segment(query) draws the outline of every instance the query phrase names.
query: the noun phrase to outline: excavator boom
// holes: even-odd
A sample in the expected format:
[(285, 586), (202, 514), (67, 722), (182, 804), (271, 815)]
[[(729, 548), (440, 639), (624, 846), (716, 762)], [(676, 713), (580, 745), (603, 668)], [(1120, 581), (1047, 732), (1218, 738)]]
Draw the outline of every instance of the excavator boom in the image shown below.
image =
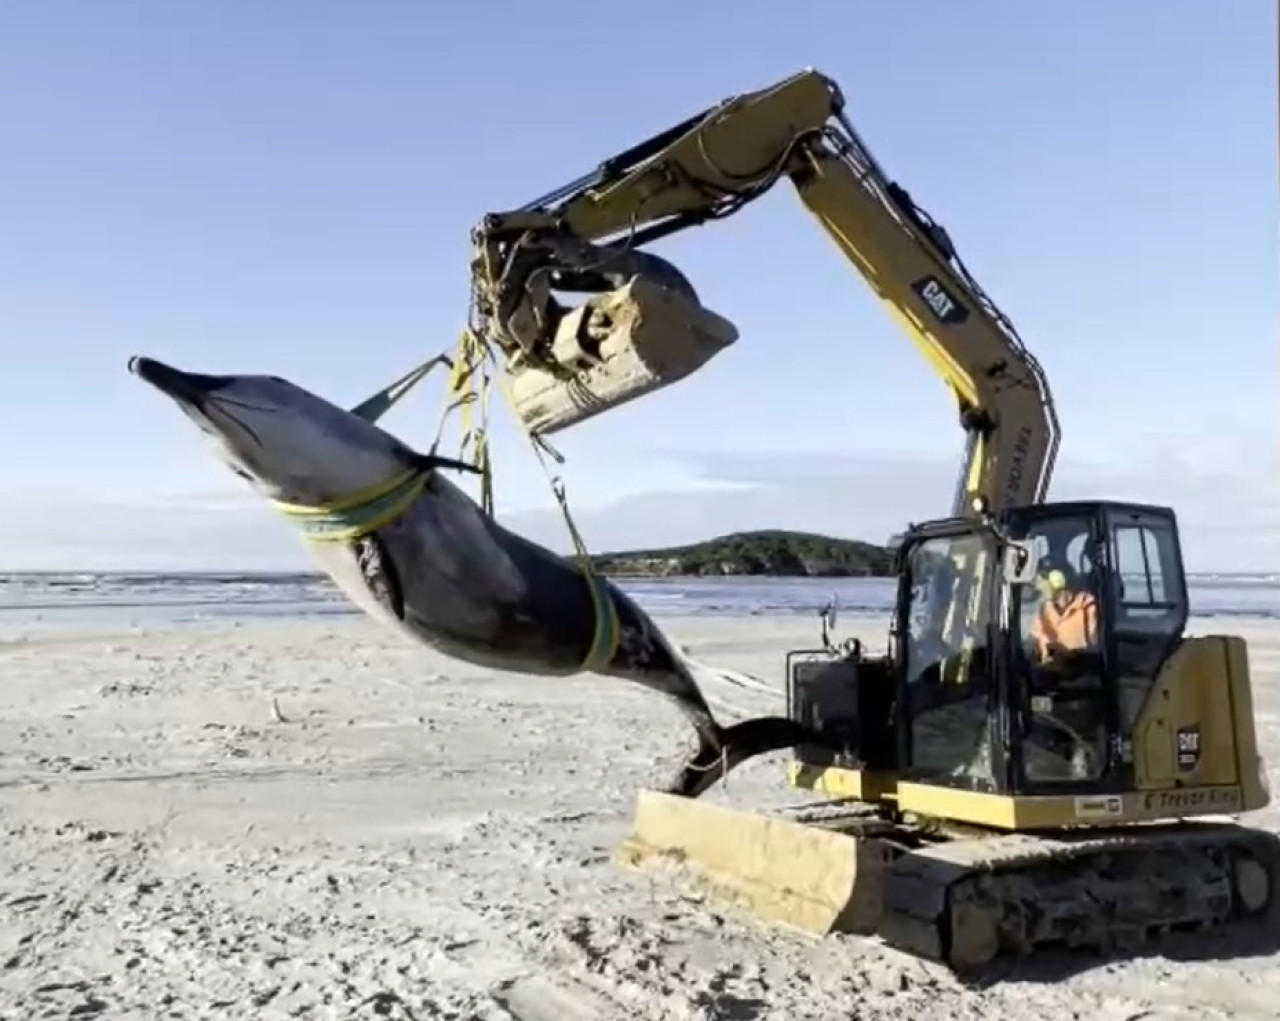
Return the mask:
[[(844, 115), (844, 99), (834, 81), (808, 69), (770, 87), (731, 98), (603, 162), (596, 171), (513, 212), (488, 214), (474, 231), (473, 277), (478, 328), (507, 352), (514, 375), (530, 367), (556, 379), (572, 402), (538, 420), (539, 411), (528, 411), (527, 422), (546, 431), (565, 427), (685, 376), (737, 337), (735, 329), (698, 304), (693, 287), (676, 268), (642, 247), (682, 230), (732, 215), (785, 179), (955, 395), (968, 445), (951, 512), (971, 515), (980, 496), (983, 513), (1043, 501), (1058, 446), (1058, 421), (1045, 375), (1006, 317), (967, 271), (951, 240), (880, 167)], [(682, 336), (696, 353), (664, 376), (636, 383), (634, 365), (622, 383), (597, 370), (602, 392), (591, 394), (584, 365), (600, 368), (612, 332), (634, 329), (647, 296), (621, 293), (653, 281), (685, 302), (662, 305), (664, 336), (650, 335), (655, 346)], [(552, 292), (577, 289), (604, 295), (586, 316), (571, 317), (557, 306)], [(681, 352), (666, 349), (668, 363), (679, 362)]]

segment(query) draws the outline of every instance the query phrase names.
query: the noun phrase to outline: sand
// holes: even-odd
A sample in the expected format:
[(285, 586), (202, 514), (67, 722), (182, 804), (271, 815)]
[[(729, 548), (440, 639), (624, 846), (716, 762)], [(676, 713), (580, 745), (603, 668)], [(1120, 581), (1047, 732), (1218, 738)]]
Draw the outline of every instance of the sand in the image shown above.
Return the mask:
[[(0, 647), (0, 1018), (456, 1018), (606, 1021), (613, 1018), (732, 1019), (1017, 1017), (1101, 1021), (1276, 1017), (1280, 1012), (1280, 957), (1232, 957), (1212, 939), (1179, 938), (1158, 954), (1121, 960), (1066, 954), (1009, 967), (996, 981), (968, 988), (943, 970), (857, 936), (816, 939), (734, 918), (612, 865), (607, 856), (626, 830), (636, 789), (667, 778), (691, 741), (675, 709), (644, 690), (593, 677), (560, 681), (486, 672), (433, 656), (358, 619), (175, 627), (160, 632), (10, 634)], [(781, 707), (781, 652), (817, 639), (813, 621), (761, 618), (671, 621), (669, 632), (704, 659), (774, 681), (772, 692), (727, 684), (710, 694), (727, 717)], [(1280, 791), (1280, 629), (1254, 622), (1235, 627), (1252, 641), (1261, 734), (1271, 745), (1273, 782)], [(741, 768), (714, 797), (741, 804), (786, 800), (780, 755)], [(880, 623), (858, 628), (880, 647)], [(1267, 811), (1258, 823), (1280, 829), (1280, 813)]]

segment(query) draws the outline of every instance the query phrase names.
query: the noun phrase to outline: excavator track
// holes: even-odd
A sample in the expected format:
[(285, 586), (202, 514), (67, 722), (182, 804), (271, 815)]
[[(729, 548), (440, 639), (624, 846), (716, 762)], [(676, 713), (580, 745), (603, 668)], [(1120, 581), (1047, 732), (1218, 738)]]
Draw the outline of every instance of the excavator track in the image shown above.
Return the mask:
[(1280, 836), (1227, 823), (1193, 823), (1134, 831), (1045, 836), (1018, 834), (939, 843), (902, 854), (883, 874), (880, 936), (886, 943), (917, 956), (941, 962), (958, 972), (974, 971), (1001, 955), (1021, 955), (1053, 945), (1110, 950), (1136, 946), (1174, 930), (1219, 928), (1241, 922), (1261, 922), (1270, 929), (1280, 920)]

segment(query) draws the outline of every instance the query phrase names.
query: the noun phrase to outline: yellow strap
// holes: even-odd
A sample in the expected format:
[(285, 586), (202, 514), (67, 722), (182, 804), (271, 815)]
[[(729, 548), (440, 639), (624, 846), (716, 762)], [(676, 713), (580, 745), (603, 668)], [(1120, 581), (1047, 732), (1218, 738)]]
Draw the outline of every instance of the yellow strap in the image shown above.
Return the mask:
[[(396, 520), (411, 506), (428, 484), (429, 469), (411, 468), (385, 481), (351, 493), (340, 499), (313, 506), (271, 501), (275, 509), (298, 525), (307, 540), (313, 542), (348, 542), (370, 534)], [(373, 424), (439, 364), (449, 365), (452, 375), (456, 374), (456, 365), (443, 353), (426, 361), (351, 409), (352, 413)]]
[[(458, 456), (465, 458), (470, 448), (472, 461), (481, 472), (481, 505), (486, 514), (493, 515), (493, 477), (488, 434), (488, 399), (490, 380), (486, 363), (486, 349), (471, 330), (464, 330), (458, 341), (456, 356), (449, 383), (450, 392), (456, 395), (449, 408), (458, 410), (461, 433)], [(479, 425), (472, 425), (473, 407), (479, 403)]]
[(309, 506), (273, 501), (274, 507), (298, 526), (306, 540), (314, 543), (349, 542), (373, 533), (399, 518), (417, 499), (428, 483), (429, 469), (415, 468), (398, 474), (385, 482), (354, 493), (341, 500), (319, 506)]
[[(594, 609), (595, 625), (592, 643), (581, 669), (588, 672), (603, 671), (616, 654), (620, 639), (620, 626), (615, 607), (605, 588), (604, 582), (592, 567), (590, 555), (571, 514), (562, 481), (552, 473), (543, 454), (548, 452), (560, 460), (546, 443), (531, 431), (520, 415), (514, 397), (507, 384), (503, 374), (500, 370), (495, 373), (504, 398), (512, 414), (527, 438), (551, 487), (575, 549), (576, 557), (589, 589)], [(476, 346), (482, 346), (481, 357), (492, 357), (491, 350), (469, 329), (469, 353), (476, 353)], [(486, 397), (490, 377), (486, 372), (484, 379)], [(485, 446), (487, 459), (487, 439)]]
[[(493, 515), (493, 483), (488, 428), (491, 347), (472, 330), (465, 329), (460, 336), (453, 362), (443, 355), (433, 358), (353, 409), (355, 413), (373, 422), (439, 363), (451, 364), (448, 391), (451, 398), (442, 412), (432, 452), (438, 447), (448, 415), (458, 410), (462, 432), (459, 457), (465, 460), (468, 446), (473, 451), (472, 462), (481, 474), (481, 501), (485, 514)], [(319, 507), (273, 502), (276, 509), (299, 525), (309, 542), (346, 542), (369, 534), (397, 519), (411, 506), (429, 482), (429, 471), (414, 468), (383, 482)], [(606, 670), (617, 650), (620, 639), (620, 626), (614, 606), (601, 579), (591, 565), (590, 556), (570, 512), (563, 484), (549, 469), (543, 453), (549, 453), (559, 462), (562, 458), (526, 426), (499, 367), (496, 375), (506, 402), (529, 442), (549, 483), (574, 546), (576, 557), (589, 589), (593, 605), (595, 624), (591, 645), (580, 669), (589, 672)], [(473, 405), (479, 405), (478, 424), (472, 424)]]

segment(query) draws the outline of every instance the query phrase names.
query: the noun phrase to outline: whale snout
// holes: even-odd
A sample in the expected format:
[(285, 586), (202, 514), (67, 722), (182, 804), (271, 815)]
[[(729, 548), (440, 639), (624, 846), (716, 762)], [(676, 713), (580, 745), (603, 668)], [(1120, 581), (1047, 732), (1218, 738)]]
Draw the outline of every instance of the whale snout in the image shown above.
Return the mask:
[(197, 404), (206, 396), (229, 384), (229, 377), (184, 372), (157, 360), (143, 356), (134, 356), (129, 359), (128, 366), (129, 371), (174, 399)]

